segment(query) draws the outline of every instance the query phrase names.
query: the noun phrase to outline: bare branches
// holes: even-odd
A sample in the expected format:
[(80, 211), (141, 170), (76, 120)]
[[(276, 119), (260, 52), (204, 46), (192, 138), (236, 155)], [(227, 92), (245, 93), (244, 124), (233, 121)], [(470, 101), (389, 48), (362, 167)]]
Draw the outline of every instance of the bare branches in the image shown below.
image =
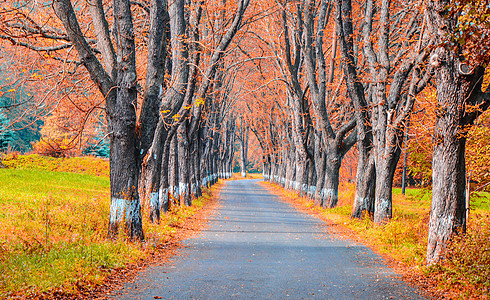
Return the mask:
[(8, 36), (0, 34), (0, 39), (8, 40), (13, 44), (11, 45), (21, 46), (34, 51), (41, 52), (54, 52), (59, 50), (66, 49), (72, 47), (72, 44), (69, 43), (55, 46), (38, 46), (28, 43), (20, 41), (10, 36)]
[(54, 40), (63, 40), (69, 42), (69, 39), (67, 35), (59, 32), (58, 30), (48, 30), (44, 29), (39, 25), (33, 22), (34, 28), (24, 23), (22, 19), (20, 19), (14, 23), (7, 22), (9, 21), (3, 23), (7, 27), (2, 31), (6, 31), (6, 28), (10, 29), (20, 29), (18, 30), (24, 34), (17, 33), (17, 34), (11, 31), (9, 32), (12, 37), (18, 38), (32, 36), (36, 38), (40, 37), (42, 38)]
[(106, 70), (112, 80), (116, 80), (116, 54), (110, 36), (109, 26), (105, 16), (102, 0), (90, 0), (92, 3), (89, 2), (89, 8), (92, 18), (94, 24), (95, 34), (97, 38), (97, 43), (102, 55)]
[[(241, 24), (244, 13), (248, 6), (250, 1), (248, 0), (240, 0), (232, 23), (225, 33), (221, 39), (219, 44), (213, 52), (210, 59), (209, 67), (206, 71), (204, 78), (197, 92), (197, 97), (203, 99), (205, 96), (211, 83), (210, 78), (214, 78), (219, 63), (227, 48), (231, 42), (232, 39), (236, 34)], [(201, 114), (203, 106), (199, 106), (194, 112), (194, 117), (199, 120)], [(197, 124), (193, 122), (191, 127), (190, 132), (195, 132), (197, 129)]]
[(104, 96), (106, 97), (113, 87), (114, 83), (104, 69), (94, 54), (83, 34), (81, 30), (76, 16), (72, 6), (69, 0), (55, 0), (53, 4), (57, 15), (61, 20), (70, 39), (76, 48), (81, 61), (85, 66), (89, 72), (92, 78)]
[(130, 4), (136, 6), (140, 7), (141, 8), (149, 15), (151, 12), (151, 8), (148, 7), (145, 3), (138, 1), (130, 1)]

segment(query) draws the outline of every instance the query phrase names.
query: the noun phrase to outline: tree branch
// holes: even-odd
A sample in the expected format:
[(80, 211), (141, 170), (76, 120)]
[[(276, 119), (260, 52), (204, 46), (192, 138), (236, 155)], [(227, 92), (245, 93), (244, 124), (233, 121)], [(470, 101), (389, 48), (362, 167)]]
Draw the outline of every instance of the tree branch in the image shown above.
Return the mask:
[(0, 35), (0, 39), (2, 39), (10, 41), (13, 45), (17, 46), (21, 46), (34, 51), (41, 52), (51, 52), (58, 51), (64, 49), (66, 49), (72, 47), (72, 44), (69, 43), (60, 45), (54, 46), (45, 47), (37, 46), (27, 43), (19, 41), (14, 38), (10, 36), (2, 35)]
[(106, 20), (102, 2), (102, 0), (90, 0), (88, 3), (89, 8), (94, 26), (95, 34), (97, 38), (97, 44), (100, 49), (107, 72), (110, 76), (113, 81), (117, 80), (116, 79), (116, 54), (113, 45), (111, 41), (109, 27), (107, 20)]
[[(98, 60), (95, 55), (84, 36), (81, 30), (76, 16), (70, 1), (68, 0), (54, 0), (53, 2), (56, 15), (62, 22), (71, 41), (77, 50), (80, 60), (84, 65), (88, 71), (92, 79), (96, 84), (103, 95), (107, 97), (115, 85)], [(109, 100), (111, 99), (107, 98), (105, 99)], [(107, 107), (111, 109), (113, 107)]]

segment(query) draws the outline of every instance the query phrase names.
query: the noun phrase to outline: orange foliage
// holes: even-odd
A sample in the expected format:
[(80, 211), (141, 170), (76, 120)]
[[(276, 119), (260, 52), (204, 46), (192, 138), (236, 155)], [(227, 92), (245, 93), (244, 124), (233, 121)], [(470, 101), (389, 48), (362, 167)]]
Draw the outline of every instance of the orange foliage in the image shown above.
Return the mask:
[(80, 151), (73, 144), (73, 140), (68, 138), (49, 138), (47, 139), (42, 139), (33, 145), (33, 152), (44, 156), (57, 157), (71, 157), (75, 156), (80, 155)]
[[(408, 168), (409, 174), (418, 186), (429, 186), (432, 181), (432, 147), (433, 149), (432, 137), (436, 116), (436, 92), (434, 87), (428, 87), (419, 96), (415, 105), (414, 112), (411, 117), (408, 152)], [(468, 176), (471, 176), (472, 186), (471, 190), (490, 190), (490, 141), (489, 137), (490, 119), (490, 114), (487, 110), (476, 121), (474, 125), (467, 128), (461, 128), (461, 134), (465, 135), (467, 139), (466, 150), (466, 167)], [(395, 182), (401, 183), (401, 177), (402, 159), (396, 173)], [(490, 75), (486, 74), (484, 85), (488, 85)]]

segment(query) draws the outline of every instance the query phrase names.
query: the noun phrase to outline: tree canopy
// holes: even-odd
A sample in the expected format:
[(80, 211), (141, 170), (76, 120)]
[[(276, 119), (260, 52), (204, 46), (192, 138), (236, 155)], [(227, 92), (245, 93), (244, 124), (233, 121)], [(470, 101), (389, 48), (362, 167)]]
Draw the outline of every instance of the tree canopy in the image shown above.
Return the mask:
[(448, 239), (466, 226), (466, 196), (470, 182), (475, 189), (488, 189), (488, 115), (483, 113), (490, 106), (489, 73), (489, 1), (400, 1), (302, 0), (298, 1), (202, 0), (113, 0), (55, 0), (51, 3), (18, 0), (4, 4), (0, 10), (1, 69), (0, 92), (0, 148), (4, 151), (34, 151), (54, 156), (95, 155), (109, 158), (111, 174), (111, 211), (108, 237), (116, 237), (121, 226), (131, 239), (143, 240), (142, 207), (148, 208), (148, 217), (156, 223), (172, 204), (180, 202), (191, 206), (193, 198), (200, 195), (202, 187), (231, 176), (236, 161), (244, 177), (251, 162), (260, 162), (264, 178), (311, 198), (319, 205), (330, 208), (337, 206), (342, 167), (348, 165), (356, 186), (351, 218), (368, 217), (381, 226), (393, 218), (392, 188), (400, 179), (400, 157), (407, 155), (409, 183), (433, 187), (428, 254), (428, 263), (437, 262)]

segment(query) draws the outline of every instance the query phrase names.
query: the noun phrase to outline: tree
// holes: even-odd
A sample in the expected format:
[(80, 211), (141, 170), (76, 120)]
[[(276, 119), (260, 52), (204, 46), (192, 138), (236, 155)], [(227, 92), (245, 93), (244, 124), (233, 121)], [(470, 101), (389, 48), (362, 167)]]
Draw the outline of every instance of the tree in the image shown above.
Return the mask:
[[(195, 133), (201, 129), (202, 99), (207, 98), (207, 92), (219, 62), (226, 53), (226, 49), (242, 25), (242, 19), (249, 2), (245, 0), (237, 3), (237, 10), (225, 10), (224, 6), (233, 7), (225, 2), (208, 2), (220, 8), (218, 16), (222, 26), (216, 32), (201, 28), (199, 20), (205, 2), (152, 0), (134, 3), (126, 0), (114, 1), (111, 6), (99, 0), (80, 3), (67, 0), (57, 0), (53, 2), (54, 16), (50, 7), (26, 1), (5, 8), (0, 37), (18, 47), (24, 47), (36, 52), (47, 53), (65, 65), (84, 66), (85, 71), (102, 96), (110, 142), (111, 184), (111, 208), (108, 237), (115, 237), (121, 224), (125, 221), (126, 233), (130, 239), (143, 240), (141, 207), (139, 193), (139, 181), (150, 178), (151, 184), (142, 186), (144, 191), (148, 185), (151, 192), (160, 189), (160, 177), (167, 178), (168, 173), (164, 154), (172, 137), (182, 124), (188, 125), (190, 141), (196, 141)], [(198, 54), (201, 50), (199, 44), (211, 49), (207, 66), (200, 64)], [(212, 9), (206, 11), (206, 26), (213, 24), (217, 16)], [(158, 197), (152, 197), (152, 205), (158, 213), (162, 205)], [(201, 30), (209, 33), (208, 40), (199, 40)], [(180, 148), (187, 154), (192, 144), (184, 145)], [(199, 159), (194, 165), (197, 173), (202, 163)], [(200, 77), (197, 70), (208, 70)], [(40, 23), (43, 14), (48, 22)], [(150, 214), (154, 220), (159, 218), (157, 214)], [(172, 81), (165, 81), (166, 72)], [(197, 83), (199, 93), (193, 94)], [(170, 29), (170, 48), (167, 41)], [(144, 89), (140, 83), (146, 78)], [(192, 172), (190, 178), (199, 179)], [(143, 18), (146, 22), (136, 22)], [(75, 48), (78, 59), (73, 54)], [(187, 182), (191, 179), (183, 178)]]
[(237, 125), (237, 141), (238, 139), (240, 153), (239, 154), (239, 163), (241, 176), (245, 178), (247, 171), (247, 164), (249, 137), (249, 127), (246, 121), (243, 116), (239, 116), (239, 121)]
[[(459, 15), (458, 10), (454, 13), (449, 12), (450, 1), (441, 1), (428, 1), (425, 12), (428, 33), (435, 39), (435, 46), (430, 55), (430, 64), (434, 68), (437, 92), (437, 103), (436, 120), (433, 138), (434, 146), (433, 150), (432, 173), (433, 192), (430, 218), (427, 254), (427, 263), (431, 264), (436, 262), (442, 258), (444, 248), (452, 235), (465, 230), (466, 223), (465, 190), (466, 177), (465, 158), (466, 134), (468, 128), (481, 113), (490, 106), (490, 89), (482, 90), (482, 85), (485, 68), (490, 58), (489, 54), (478, 56), (485, 52), (470, 50), (478, 54), (476, 60), (465, 61), (462, 46), (455, 47), (446, 39), (461, 30), (463, 38), (469, 32), (457, 27)], [(461, 9), (472, 8), (477, 8), (480, 2), (465, 2), (460, 3)], [(480, 30), (488, 30), (488, 27), (476, 27)], [(487, 41), (483, 39), (482, 45), (484, 48)], [(488, 8), (488, 2), (483, 6)]]
[[(394, 173), (399, 159), (406, 124), (413, 107), (415, 97), (425, 86), (429, 77), (427, 73), (413, 68), (428, 55), (420, 49), (428, 43), (422, 36), (423, 27), (419, 23), (419, 11), (417, 7), (405, 2), (398, 3), (384, 0), (379, 3), (375, 1), (367, 1), (364, 11), (364, 20), (362, 32), (364, 64), (358, 64), (354, 43), (354, 31), (352, 19), (352, 6), (350, 0), (336, 0), (336, 21), (342, 56), (344, 61), (347, 87), (355, 106), (359, 146), (359, 159), (356, 190), (356, 197), (352, 217), (360, 217), (363, 211), (373, 207), (371, 193), (375, 192), (374, 211), (374, 221), (381, 224), (390, 220), (392, 216), (392, 189)], [(376, 52), (372, 33), (375, 25), (377, 26)], [(408, 25), (399, 30), (398, 25), (405, 21)], [(360, 74), (367, 73), (367, 78), (363, 81)], [(371, 183), (375, 180), (376, 184), (374, 189)], [(375, 18), (375, 13), (379, 13), (379, 19)], [(389, 16), (396, 16), (392, 20)], [(401, 11), (400, 15), (394, 12)]]
[(368, 113), (369, 107), (364, 93), (365, 89), (361, 82), (356, 66), (357, 59), (354, 54), (354, 30), (351, 16), (352, 8), (350, 1), (335, 1), (337, 34), (343, 61), (345, 65), (344, 72), (346, 75), (346, 83), (347, 89), (354, 105), (355, 112), (358, 147), (359, 152), (356, 179), (356, 192), (353, 209), (351, 216), (356, 218), (360, 218), (363, 212), (374, 213), (374, 188), (375, 174), (374, 161), (372, 155), (372, 144), (373, 140), (371, 124)]
[[(342, 76), (335, 77), (336, 38), (332, 36), (324, 40), (325, 32), (335, 32), (334, 27), (327, 25), (332, 7), (327, 0), (317, 4), (313, 1), (301, 1), (293, 3), (266, 3), (271, 11), (277, 8), (277, 13), (269, 15), (263, 21), (269, 25), (260, 28), (261, 19), (250, 33), (250, 40), (254, 42), (240, 48), (247, 62), (243, 77), (247, 77), (247, 97), (255, 99), (253, 104), (247, 102), (251, 122), (250, 127), (263, 150), (264, 175), (266, 179), (282, 185), (286, 188), (292, 188), (301, 194), (316, 199), (317, 203), (333, 208), (337, 203), (338, 195), (339, 171), (343, 157), (355, 143), (355, 134), (348, 135), (355, 126), (350, 103), (343, 98)], [(328, 73), (325, 56), (329, 56), (329, 68)]]
[(295, 177), (293, 186), (300, 196), (304, 195), (308, 189), (308, 161), (312, 160), (308, 153), (307, 145), (309, 121), (310, 117), (307, 107), (306, 88), (303, 88), (300, 80), (301, 76), (300, 72), (302, 55), (301, 46), (301, 41), (303, 34), (303, 17), (304, 3), (300, 2), (295, 4), (296, 12), (292, 21), (293, 25), (293, 29), (290, 37), (290, 26), (288, 22), (286, 7), (282, 9), (282, 24), (283, 28), (285, 68), (287, 75), (285, 79), (287, 83), (286, 88), (288, 103), (290, 110), (292, 126), (292, 140), (294, 141), (295, 157)]
[[(305, 65), (312, 103), (316, 118), (316, 130), (322, 134), (315, 139), (320, 142), (315, 148), (315, 164), (317, 176), (316, 193), (317, 201), (323, 206), (331, 208), (337, 205), (338, 198), (339, 172), (342, 160), (344, 156), (356, 142), (356, 134), (347, 135), (354, 129), (356, 123), (354, 118), (349, 118), (348, 114), (341, 116), (342, 121), (335, 131), (327, 109), (327, 102), (332, 102), (335, 95), (334, 90), (327, 90), (327, 84), (332, 84), (334, 78), (336, 49), (337, 41), (335, 35), (333, 39), (331, 53), (329, 74), (327, 74), (325, 58), (323, 48), (323, 41), (325, 26), (329, 19), (331, 7), (328, 1), (321, 1), (318, 11), (318, 19), (315, 33), (314, 19), (316, 6), (314, 1), (306, 1), (305, 25), (306, 35), (304, 46)], [(322, 158), (320, 153), (324, 154)]]

